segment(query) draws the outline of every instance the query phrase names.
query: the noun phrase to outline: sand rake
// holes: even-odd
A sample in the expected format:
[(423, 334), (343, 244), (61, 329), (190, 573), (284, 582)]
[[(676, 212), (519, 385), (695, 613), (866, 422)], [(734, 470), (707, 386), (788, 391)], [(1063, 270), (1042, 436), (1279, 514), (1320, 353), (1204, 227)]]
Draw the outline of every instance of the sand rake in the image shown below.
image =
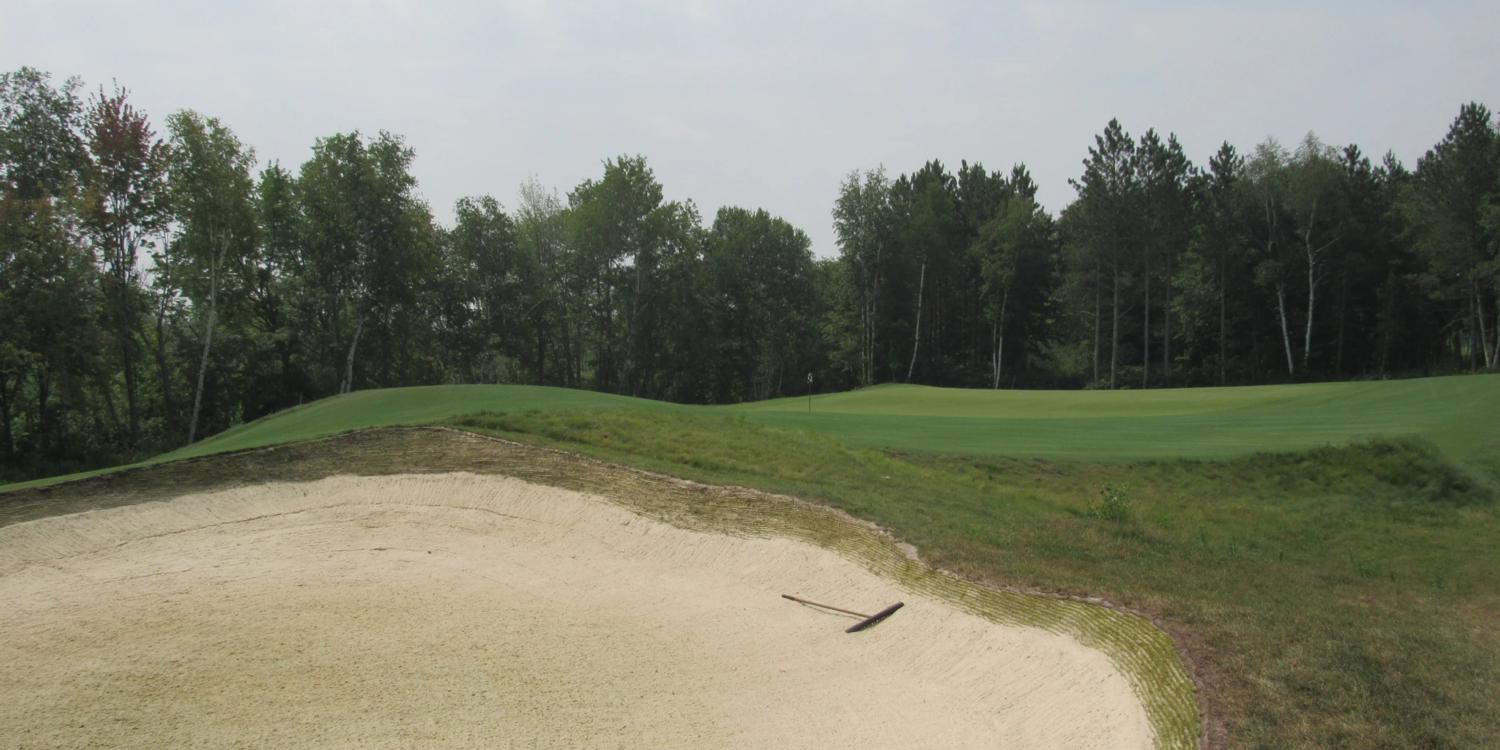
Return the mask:
[(848, 633), (855, 633), (868, 628), (886, 619), (904, 606), (904, 602), (897, 602), (872, 615), (868, 615), (808, 600), (788, 594), (782, 594), (783, 598), (802, 604), (829, 610), (864, 619), (844, 630)]

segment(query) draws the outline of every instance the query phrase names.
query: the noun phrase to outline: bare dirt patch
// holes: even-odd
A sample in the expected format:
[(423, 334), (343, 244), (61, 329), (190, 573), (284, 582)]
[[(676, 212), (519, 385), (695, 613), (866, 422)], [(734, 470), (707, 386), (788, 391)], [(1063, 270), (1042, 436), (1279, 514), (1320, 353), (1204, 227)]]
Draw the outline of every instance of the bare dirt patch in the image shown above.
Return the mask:
[[(778, 535), (730, 535), (666, 524), (594, 495), (503, 477), (449, 474), (328, 479), (243, 487), (0, 527), (0, 718), (7, 737), (23, 746), (111, 744), (155, 746), (715, 746), (1150, 747), (1153, 734), (1141, 703), (1110, 657), (1053, 631), (996, 624), (817, 545)], [(860, 635), (844, 635), (849, 619), (782, 600), (783, 591), (870, 612), (900, 599), (908, 605), (892, 619)]]

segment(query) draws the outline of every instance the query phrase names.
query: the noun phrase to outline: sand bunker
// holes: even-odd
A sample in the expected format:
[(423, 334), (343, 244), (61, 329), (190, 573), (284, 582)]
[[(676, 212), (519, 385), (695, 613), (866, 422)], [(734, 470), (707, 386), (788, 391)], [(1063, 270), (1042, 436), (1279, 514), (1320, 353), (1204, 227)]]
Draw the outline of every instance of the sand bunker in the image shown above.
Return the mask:
[[(336, 477), (308, 483), (263, 485), (29, 522), (0, 529), (0, 729), (9, 745), (117, 746), (854, 747), (1149, 748), (1152, 734), (1142, 706), (1110, 659), (1061, 635), (994, 624), (902, 587), (834, 553), (800, 541), (694, 532), (647, 519), (598, 497), (505, 478), (454, 474), (373, 478)], [(782, 600), (782, 591), (870, 612), (901, 599), (908, 606), (882, 625), (853, 636), (842, 632), (853, 620)]]

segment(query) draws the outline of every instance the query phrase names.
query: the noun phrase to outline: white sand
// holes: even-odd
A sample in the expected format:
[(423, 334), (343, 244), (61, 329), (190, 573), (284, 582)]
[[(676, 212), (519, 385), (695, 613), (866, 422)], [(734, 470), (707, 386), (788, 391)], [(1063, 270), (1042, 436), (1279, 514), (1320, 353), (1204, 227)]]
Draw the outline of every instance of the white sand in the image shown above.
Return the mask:
[[(638, 516), (604, 499), (504, 478), (456, 474), (375, 478), (336, 477), (309, 483), (258, 486), (29, 522), (0, 529), (0, 741), (6, 746), (264, 747), (306, 746), (635, 747), (869, 747), (1142, 748), (1152, 743), (1146, 715), (1121, 674), (1104, 655), (1057, 634), (994, 624), (908, 590), (824, 549), (788, 539), (752, 539), (684, 530)], [(782, 591), (867, 612), (904, 599), (906, 608), (860, 635), (841, 632), (852, 620), (782, 600)]]

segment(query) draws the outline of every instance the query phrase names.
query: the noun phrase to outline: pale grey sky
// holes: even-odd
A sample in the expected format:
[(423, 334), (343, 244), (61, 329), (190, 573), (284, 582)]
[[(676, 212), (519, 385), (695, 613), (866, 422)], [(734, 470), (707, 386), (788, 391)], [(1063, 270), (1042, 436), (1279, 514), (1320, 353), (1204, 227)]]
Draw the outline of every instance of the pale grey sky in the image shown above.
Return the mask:
[(807, 231), (819, 256), (837, 252), (829, 214), (841, 180), (849, 171), (883, 165), (893, 173), (915, 170), (928, 159), (979, 161), (996, 170), (1024, 160), (1040, 184), (1042, 201), (1055, 211), (1074, 198), (1069, 185), (1095, 135), (1115, 116), (1135, 135), (1150, 127), (1178, 133), (1190, 156), (1201, 164), (1223, 139), (1247, 149), (1270, 135), (1292, 145), (1311, 129), (1329, 143), (1357, 143), (1374, 157), (1390, 149), (1409, 164), (1442, 135), (1461, 103), (1475, 99), (1500, 108), (1500, 3), (1258, 2), (775, 3), (662, 0), (624, 3), (251, 0), (197, 3), (0, 1), (0, 70), (32, 65), (62, 78), (77, 74), (92, 88), (117, 78), (159, 125), (179, 107), (222, 118), (267, 161), (275, 159), (295, 170), (316, 137), (353, 129), (401, 133), (415, 149), (422, 194), (445, 224), (458, 197), (489, 192), (510, 207), (528, 174), (565, 193), (611, 156), (643, 153), (672, 199), (695, 199), (708, 222), (721, 204), (766, 208)]

